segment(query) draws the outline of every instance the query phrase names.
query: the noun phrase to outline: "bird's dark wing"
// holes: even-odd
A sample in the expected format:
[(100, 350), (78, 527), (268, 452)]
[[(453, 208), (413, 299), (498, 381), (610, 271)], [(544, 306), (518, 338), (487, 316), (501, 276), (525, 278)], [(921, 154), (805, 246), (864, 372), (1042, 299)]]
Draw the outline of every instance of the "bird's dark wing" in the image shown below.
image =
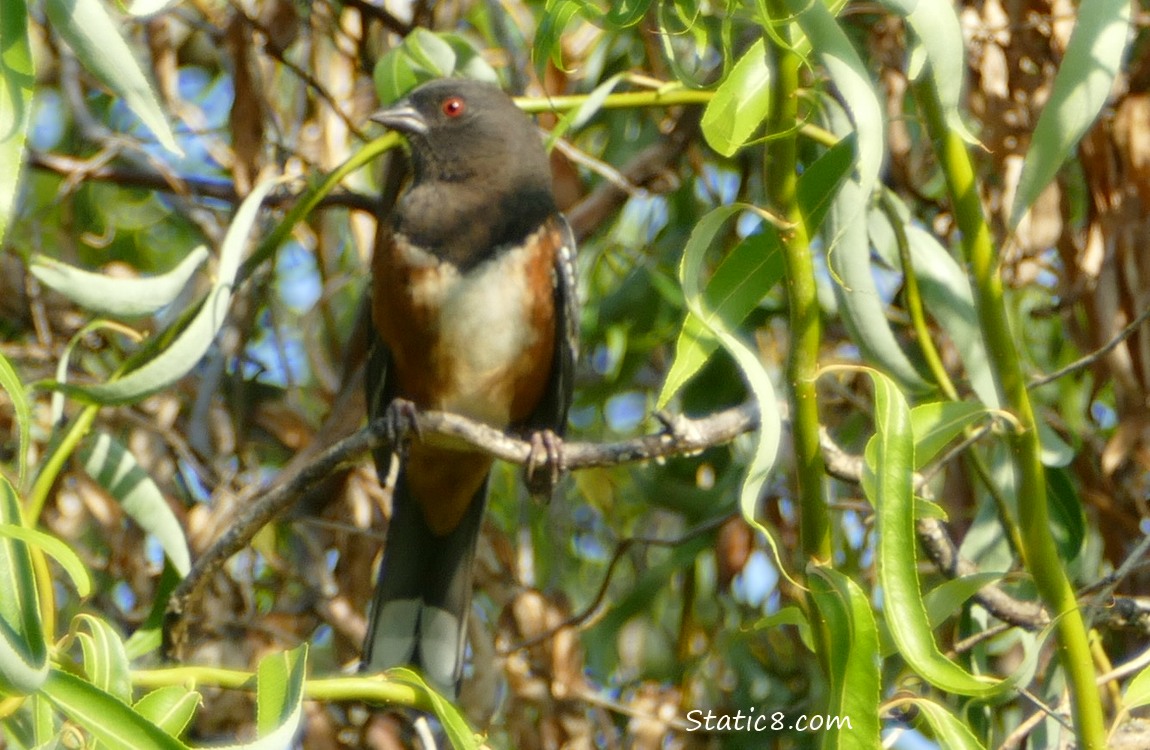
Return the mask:
[(548, 235), (557, 244), (552, 275), (552, 289), (554, 297), (556, 334), (550, 378), (540, 403), (525, 422), (525, 427), (536, 430), (549, 429), (561, 437), (565, 432), (568, 413), (573, 401), (574, 378), (579, 346), (580, 308), (577, 284), (576, 242), (569, 224), (562, 215), (556, 214), (551, 220), (554, 230)]

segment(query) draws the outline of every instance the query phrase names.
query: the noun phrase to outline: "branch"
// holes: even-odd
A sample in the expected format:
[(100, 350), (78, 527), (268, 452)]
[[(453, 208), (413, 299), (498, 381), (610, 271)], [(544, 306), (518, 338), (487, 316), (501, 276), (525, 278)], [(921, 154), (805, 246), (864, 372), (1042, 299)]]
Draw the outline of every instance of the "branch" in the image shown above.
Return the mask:
[[(241, 511), (232, 524), (197, 561), (189, 573), (172, 592), (165, 615), (163, 652), (169, 658), (176, 658), (187, 640), (184, 616), (205, 585), (230, 557), (246, 547), (258, 531), (289, 507), (304, 493), (340, 468), (353, 464), (368, 451), (392, 447), (386, 436), (384, 420), (378, 420), (349, 437), (339, 441), (291, 476), (285, 478)], [(699, 419), (683, 417), (660, 417), (666, 428), (658, 433), (610, 443), (571, 442), (564, 445), (565, 464), (568, 469), (600, 467), (694, 453), (729, 442), (739, 435), (758, 428), (758, 405), (746, 403)], [(484, 424), (451, 413), (424, 411), (416, 414), (413, 431), (424, 438), (431, 436), (450, 437), (507, 462), (525, 465), (531, 450), (530, 443)]]

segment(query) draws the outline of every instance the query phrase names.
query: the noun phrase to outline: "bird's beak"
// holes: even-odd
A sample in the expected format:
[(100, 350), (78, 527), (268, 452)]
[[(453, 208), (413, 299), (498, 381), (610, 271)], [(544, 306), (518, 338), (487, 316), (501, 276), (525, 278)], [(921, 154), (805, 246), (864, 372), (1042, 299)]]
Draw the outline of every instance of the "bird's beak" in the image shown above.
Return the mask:
[(404, 98), (389, 107), (381, 109), (372, 114), (369, 119), (394, 130), (409, 134), (426, 135), (429, 130), (428, 124), (424, 117)]

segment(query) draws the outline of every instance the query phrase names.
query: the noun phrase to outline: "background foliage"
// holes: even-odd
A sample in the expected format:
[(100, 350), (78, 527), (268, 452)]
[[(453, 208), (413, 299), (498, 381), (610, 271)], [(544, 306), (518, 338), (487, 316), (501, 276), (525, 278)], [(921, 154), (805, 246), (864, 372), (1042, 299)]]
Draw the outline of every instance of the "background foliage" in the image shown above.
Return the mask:
[[(1146, 329), (1150, 184), (1144, 8), (1119, 0), (807, 2), (803, 0), (619, 2), (147, 2), (114, 8), (100, 0), (0, 0), (0, 382), (6, 395), (0, 530), (0, 746), (182, 747), (224, 741), (255, 747), (393, 747), (412, 738), (407, 723), (367, 705), (410, 706), (437, 714), (447, 742), (505, 747), (1058, 747), (1146, 746), (1137, 708), (1149, 700), (1145, 550), (1150, 444), (1150, 333)], [(549, 134), (557, 194), (580, 239), (583, 351), (570, 439), (600, 443), (691, 425), (678, 419), (735, 408), (760, 428), (693, 455), (577, 470), (549, 506), (527, 503), (516, 466), (498, 468), (480, 555), (470, 671), (456, 706), (427, 693), (416, 675), (340, 676), (356, 660), (389, 500), (366, 459), (325, 479), (213, 578), (187, 618), (193, 631), (180, 666), (160, 660), (160, 621), (172, 587), (244, 506), (361, 425), (361, 333), (355, 324), (379, 205), (394, 196), (404, 169), (394, 141), (364, 126), (374, 106), (445, 72), (491, 78), (518, 95)], [(763, 718), (752, 732), (732, 723), (738, 712)]]

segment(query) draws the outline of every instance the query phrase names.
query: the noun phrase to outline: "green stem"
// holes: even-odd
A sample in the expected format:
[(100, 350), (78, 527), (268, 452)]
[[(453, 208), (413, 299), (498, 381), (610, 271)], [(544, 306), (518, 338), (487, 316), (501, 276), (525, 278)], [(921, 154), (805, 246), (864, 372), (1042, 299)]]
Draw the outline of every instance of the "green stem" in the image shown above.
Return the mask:
[(1086, 629), (1076, 598), (1052, 537), (1044, 469), (1041, 462), (1037, 427), (1016, 344), (1010, 328), (998, 267), (999, 261), (982, 209), (973, 167), (964, 140), (947, 127), (940, 101), (926, 76), (913, 85), (916, 99), (931, 136), (937, 158), (943, 170), (960, 233), (962, 246), (972, 279), (980, 325), (999, 393), (1005, 406), (1014, 413), (1021, 427), (1008, 438), (1018, 473), (1018, 509), (1023, 560), (1041, 596), (1053, 616), (1060, 660), (1066, 673), (1072, 702), (1074, 723), (1080, 748), (1105, 748), (1105, 731), (1102, 709)]
[[(803, 553), (809, 562), (826, 562), (830, 560), (832, 551), (829, 516), (823, 492), (824, 463), (820, 447), (816, 383), (821, 335), (820, 315), (812, 257), (807, 229), (796, 199), (797, 175), (797, 138), (780, 138), (767, 143), (765, 171), (768, 200), (773, 211), (791, 222), (794, 228), (782, 234), (789, 307), (790, 348), (787, 367), (800, 514)], [(772, 40), (776, 77), (773, 84), (774, 107), (768, 127), (770, 133), (791, 129), (798, 120), (798, 93), (801, 59), (792, 49), (776, 43)], [(767, 0), (767, 11), (772, 19), (788, 18), (788, 13), (781, 0)], [(785, 35), (788, 28), (780, 26), (777, 33)]]

